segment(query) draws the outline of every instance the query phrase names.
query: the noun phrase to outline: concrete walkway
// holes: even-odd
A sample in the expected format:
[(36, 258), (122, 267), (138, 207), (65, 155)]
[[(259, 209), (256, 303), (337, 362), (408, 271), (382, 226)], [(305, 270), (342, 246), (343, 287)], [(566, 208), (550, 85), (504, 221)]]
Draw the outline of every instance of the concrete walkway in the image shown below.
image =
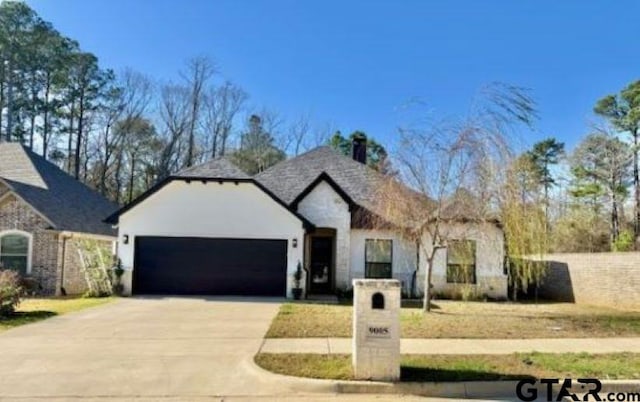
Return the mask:
[[(549, 353), (578, 353), (582, 352), (595, 353), (605, 353), (628, 352), (640, 353), (640, 338), (555, 338), (551, 339), (401, 339), (401, 353), (406, 354), (508, 354), (533, 351)], [(266, 339), (260, 351), (266, 353), (304, 353), (327, 354), (351, 354), (351, 338), (283, 338), (281, 339)]]

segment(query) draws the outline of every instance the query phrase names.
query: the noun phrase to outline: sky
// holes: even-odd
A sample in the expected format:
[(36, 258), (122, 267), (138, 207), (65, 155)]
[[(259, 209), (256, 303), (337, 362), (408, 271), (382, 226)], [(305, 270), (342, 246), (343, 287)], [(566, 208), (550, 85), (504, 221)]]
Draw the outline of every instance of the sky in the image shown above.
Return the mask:
[(361, 129), (384, 144), (397, 138), (398, 127), (414, 125), (422, 116), (443, 119), (464, 115), (483, 86), (496, 81), (530, 88), (538, 105), (539, 119), (533, 129), (522, 132), (529, 144), (547, 137), (557, 137), (571, 150), (597, 120), (591, 110), (600, 97), (617, 91), (640, 77), (640, 23), (640, 1), (531, 0), (403, 1), (269, 0), (28, 0), (28, 4), (65, 35), (77, 40), (83, 49), (97, 55), (102, 66), (119, 70), (128, 66), (160, 80), (176, 80), (187, 58), (205, 55), (215, 60), (221, 76), (242, 86), (251, 96), (251, 106), (271, 108), (288, 119), (309, 113), (316, 125), (330, 124), (345, 133)]

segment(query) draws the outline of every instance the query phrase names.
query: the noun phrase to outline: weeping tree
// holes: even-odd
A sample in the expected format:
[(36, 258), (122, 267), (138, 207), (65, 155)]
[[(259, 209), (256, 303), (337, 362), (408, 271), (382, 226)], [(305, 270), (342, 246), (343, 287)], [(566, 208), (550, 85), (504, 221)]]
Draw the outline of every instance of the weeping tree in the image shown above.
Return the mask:
[(519, 292), (527, 292), (532, 284), (537, 290), (546, 273), (546, 264), (541, 262), (544, 254), (549, 251), (549, 233), (547, 229), (546, 196), (541, 198), (539, 188), (541, 184), (538, 166), (528, 155), (524, 154), (510, 163), (507, 172), (507, 178), (501, 200), (502, 219), (508, 260), (508, 277), (512, 300), (517, 300)]
[(487, 225), (495, 225), (498, 221), (506, 173), (505, 169), (512, 154), (509, 134), (514, 126), (521, 124), (530, 125), (535, 117), (535, 105), (526, 89), (502, 84), (492, 84), (484, 89), (473, 105), (472, 111), (466, 118), (450, 122), (437, 122), (416, 128), (400, 130), (400, 137), (394, 157), (403, 185), (393, 179), (388, 179), (375, 199), (380, 216), (375, 226), (382, 227), (392, 227), (417, 244), (424, 259), (424, 312), (430, 311), (433, 285), (433, 268), (439, 254), (461, 239), (488, 234)]

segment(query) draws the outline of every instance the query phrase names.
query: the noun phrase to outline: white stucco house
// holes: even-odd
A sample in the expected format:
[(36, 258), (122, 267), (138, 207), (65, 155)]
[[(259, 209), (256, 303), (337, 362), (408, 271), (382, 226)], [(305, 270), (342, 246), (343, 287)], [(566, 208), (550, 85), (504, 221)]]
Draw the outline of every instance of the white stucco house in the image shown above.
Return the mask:
[[(353, 278), (395, 278), (400, 280), (406, 293), (422, 293), (426, 261), (423, 247), (392, 229), (376, 229), (368, 226), (359, 216), (376, 213), (374, 196), (385, 177), (365, 164), (363, 159), (365, 143), (354, 144), (354, 158), (347, 157), (328, 147), (319, 147), (299, 156), (284, 161), (253, 177), (246, 175), (224, 157), (185, 170), (164, 180), (106, 219), (118, 229), (118, 255), (126, 271), (124, 280), (127, 291), (134, 294), (202, 294), (291, 296), (294, 274), (299, 263), (305, 272), (302, 284), (306, 295), (327, 294), (348, 289)], [(433, 282), (436, 293), (454, 293), (463, 288), (493, 298), (507, 298), (507, 277), (503, 269), (504, 256), (503, 233), (499, 223), (460, 220), (450, 224), (449, 232), (454, 233), (448, 249), (439, 250), (434, 261)], [(461, 264), (471, 268), (462, 278), (457, 274)], [(472, 253), (461, 253), (462, 247)]]

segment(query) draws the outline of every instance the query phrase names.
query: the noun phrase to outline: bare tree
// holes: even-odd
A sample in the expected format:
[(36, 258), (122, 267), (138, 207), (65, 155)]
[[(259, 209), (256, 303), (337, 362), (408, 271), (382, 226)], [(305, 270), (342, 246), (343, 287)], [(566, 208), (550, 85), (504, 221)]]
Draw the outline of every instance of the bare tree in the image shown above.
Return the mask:
[(382, 186), (377, 197), (377, 210), (383, 212), (375, 220), (380, 227), (391, 225), (405, 236), (418, 244), (426, 260), (424, 276), (424, 311), (430, 311), (432, 291), (432, 277), (434, 264), (441, 251), (450, 247), (453, 241), (484, 234), (484, 226), (495, 224), (500, 212), (500, 197), (506, 175), (505, 167), (512, 154), (506, 131), (511, 123), (531, 121), (532, 103), (524, 90), (516, 87), (500, 87), (497, 92), (492, 92), (481, 102), (475, 104), (470, 116), (458, 122), (435, 122), (412, 129), (401, 129), (395, 157), (400, 176), (406, 187), (400, 186), (395, 179), (389, 179), (387, 185)]
[(159, 157), (157, 172), (159, 179), (166, 177), (172, 172), (181, 167), (180, 161), (182, 156), (182, 149), (185, 148), (182, 143), (187, 135), (190, 125), (190, 117), (189, 106), (185, 100), (188, 99), (189, 89), (181, 85), (167, 84), (161, 88), (159, 110), (160, 108), (160, 118), (162, 125), (159, 130), (163, 140), (163, 145)]
[[(151, 103), (153, 95), (153, 85), (150, 79), (144, 75), (127, 68), (120, 74), (116, 83), (106, 96), (99, 115), (101, 130), (98, 134), (97, 161), (98, 178), (96, 187), (103, 194), (107, 194), (107, 184), (114, 169), (114, 160), (118, 158), (118, 153), (123, 152), (122, 146), (123, 138), (127, 132), (127, 124), (138, 120), (146, 113)], [(118, 122), (122, 122), (119, 132), (114, 132), (113, 127)]]
[(200, 116), (204, 96), (204, 92), (208, 82), (215, 72), (214, 64), (208, 59), (204, 57), (197, 57), (189, 60), (187, 67), (187, 71), (183, 72), (181, 75), (189, 90), (188, 98), (189, 100), (189, 117), (187, 131), (187, 147), (185, 163), (186, 166), (191, 166), (195, 163), (196, 147), (196, 130)]
[(310, 117), (308, 113), (300, 116), (298, 118), (292, 121), (288, 128), (287, 135), (287, 143), (283, 150), (288, 153), (297, 156), (305, 146), (305, 143), (311, 131)]
[(206, 94), (204, 102), (204, 116), (202, 124), (202, 128), (205, 133), (211, 157), (224, 156), (227, 146), (227, 142), (231, 134), (239, 112), (241, 111), (248, 98), (247, 93), (239, 87), (229, 81), (225, 81), (220, 87), (210, 87)]

